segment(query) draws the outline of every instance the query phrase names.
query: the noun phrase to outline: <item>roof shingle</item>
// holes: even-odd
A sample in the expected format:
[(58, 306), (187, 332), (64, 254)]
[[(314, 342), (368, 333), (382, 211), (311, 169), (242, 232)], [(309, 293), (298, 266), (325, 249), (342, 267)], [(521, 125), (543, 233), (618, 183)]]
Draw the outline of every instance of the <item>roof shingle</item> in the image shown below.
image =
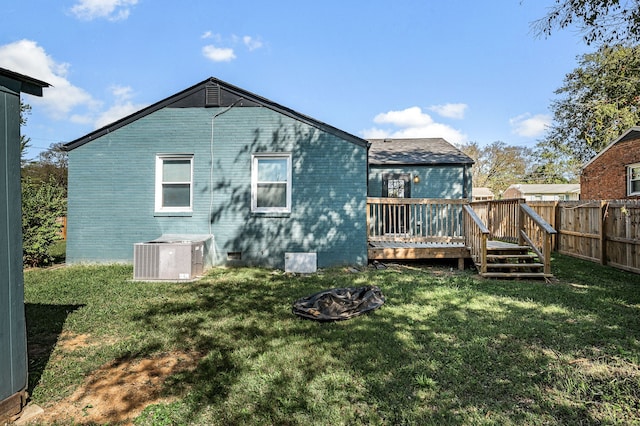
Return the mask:
[(369, 163), (381, 165), (396, 164), (429, 165), (446, 164), (474, 164), (473, 160), (457, 148), (442, 138), (408, 138), (406, 139), (370, 139), (371, 146), (369, 152)]

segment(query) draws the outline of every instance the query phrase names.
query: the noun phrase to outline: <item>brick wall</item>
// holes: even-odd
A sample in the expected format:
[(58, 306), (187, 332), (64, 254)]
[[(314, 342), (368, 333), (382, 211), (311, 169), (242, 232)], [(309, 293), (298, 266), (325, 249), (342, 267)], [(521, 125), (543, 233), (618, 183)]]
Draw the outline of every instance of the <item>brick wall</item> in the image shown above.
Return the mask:
[[(366, 239), (366, 148), (266, 108), (242, 107), (229, 110), (215, 119), (212, 135), (212, 116), (224, 108), (164, 108), (79, 147), (69, 153), (69, 180), (67, 262), (71, 263), (92, 262), (132, 262), (133, 243), (152, 240), (163, 234), (213, 234), (211, 264), (225, 263), (229, 252), (240, 253), (246, 263), (283, 268), (285, 252), (317, 252), (319, 268), (339, 264), (363, 264), (367, 262)], [(292, 210), (290, 214), (257, 214), (251, 212), (251, 154), (256, 152), (287, 152), (292, 154)], [(159, 214), (155, 212), (155, 157), (159, 154), (192, 154), (194, 159), (193, 181), (194, 189), (193, 212), (188, 214)]]
[(627, 197), (627, 166), (636, 163), (640, 163), (640, 138), (622, 141), (611, 146), (592, 162), (583, 169), (581, 177), (581, 199), (587, 200), (592, 199), (613, 199), (640, 198), (639, 196)]

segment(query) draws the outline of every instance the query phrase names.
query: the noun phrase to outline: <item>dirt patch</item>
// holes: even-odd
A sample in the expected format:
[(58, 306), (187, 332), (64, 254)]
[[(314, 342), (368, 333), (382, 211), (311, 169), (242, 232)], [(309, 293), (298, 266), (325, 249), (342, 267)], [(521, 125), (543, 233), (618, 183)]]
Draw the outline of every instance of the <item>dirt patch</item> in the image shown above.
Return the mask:
[(172, 353), (152, 358), (116, 361), (102, 367), (86, 378), (82, 385), (69, 397), (61, 401), (54, 406), (45, 408), (45, 412), (35, 420), (48, 423), (59, 422), (71, 422), (75, 424), (108, 423), (130, 424), (137, 415), (148, 405), (161, 402), (169, 402), (168, 398), (162, 396), (163, 383), (167, 377), (178, 372), (194, 369), (201, 356), (196, 354), (182, 353)]
[(62, 350), (66, 352), (70, 352), (79, 349), (89, 346), (90, 335), (86, 334), (75, 334), (64, 332), (60, 336), (57, 346)]

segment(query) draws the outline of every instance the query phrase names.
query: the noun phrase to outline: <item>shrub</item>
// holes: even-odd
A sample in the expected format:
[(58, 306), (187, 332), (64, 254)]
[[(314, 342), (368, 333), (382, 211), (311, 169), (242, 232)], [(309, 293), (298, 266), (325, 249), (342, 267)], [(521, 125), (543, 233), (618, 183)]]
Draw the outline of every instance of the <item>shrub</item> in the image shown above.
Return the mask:
[(66, 214), (66, 201), (63, 188), (51, 180), (43, 182), (35, 182), (28, 178), (22, 181), (22, 221), (23, 243), (23, 261), (26, 266), (42, 266), (52, 263), (53, 257), (49, 251), (50, 247), (61, 238), (59, 233), (61, 224), (56, 220)]

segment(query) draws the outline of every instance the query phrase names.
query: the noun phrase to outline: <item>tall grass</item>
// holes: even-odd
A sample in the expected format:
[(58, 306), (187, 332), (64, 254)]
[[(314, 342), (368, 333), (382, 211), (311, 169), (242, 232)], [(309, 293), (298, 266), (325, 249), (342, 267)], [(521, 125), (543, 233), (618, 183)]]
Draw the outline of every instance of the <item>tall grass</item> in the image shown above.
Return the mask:
[[(203, 356), (193, 372), (175, 374), (164, 383), (166, 396), (179, 396), (174, 402), (149, 406), (136, 420), (137, 424), (516, 424), (640, 424), (640, 276), (557, 255), (553, 262), (557, 282), (483, 280), (470, 272), (450, 273), (445, 268), (411, 266), (351, 273), (337, 269), (309, 276), (291, 276), (263, 269), (215, 269), (195, 283), (146, 283), (130, 281), (132, 270), (125, 266), (72, 267), (50, 271), (32, 271), (25, 274), (29, 343), (50, 349), (31, 361), (31, 392), (35, 401), (46, 406), (70, 394), (87, 374), (113, 359), (137, 359), (174, 351), (196, 352)], [(292, 301), (322, 289), (378, 284), (388, 302), (378, 311), (343, 322), (319, 323), (297, 318), (291, 312)], [(58, 357), (54, 337), (62, 333), (87, 335), (93, 343)]]

